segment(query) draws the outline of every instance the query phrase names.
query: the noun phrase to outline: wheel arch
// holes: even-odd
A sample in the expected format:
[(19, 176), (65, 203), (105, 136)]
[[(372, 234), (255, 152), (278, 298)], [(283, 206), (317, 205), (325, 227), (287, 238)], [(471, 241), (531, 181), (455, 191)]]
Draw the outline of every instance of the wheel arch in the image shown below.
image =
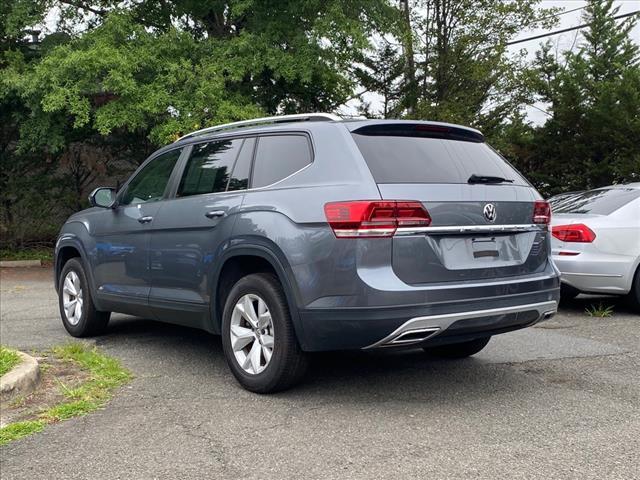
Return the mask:
[[(221, 333), (222, 312), (226, 295), (236, 281), (247, 274), (267, 271), (271, 270), (277, 277), (283, 288), (293, 323), (295, 332), (301, 346), (304, 350), (303, 341), (304, 337), (298, 309), (297, 296), (294, 283), (291, 279), (290, 267), (283, 254), (278, 255), (270, 248), (264, 245), (249, 245), (245, 245), (229, 248), (222, 257), (214, 274), (213, 290), (211, 296), (211, 332), (216, 333)], [(253, 259), (260, 259), (248, 269), (242, 269), (238, 272), (230, 272), (230, 268), (235, 268), (242, 262), (247, 262)]]
[(92, 269), (89, 267), (90, 263), (87, 254), (83, 245), (79, 238), (73, 234), (64, 234), (59, 239), (56, 245), (54, 260), (54, 283), (56, 291), (58, 291), (60, 276), (62, 270), (67, 261), (72, 258), (79, 258), (84, 268), (86, 276), (89, 282), (93, 299), (98, 307), (99, 301), (95, 296), (96, 289)]

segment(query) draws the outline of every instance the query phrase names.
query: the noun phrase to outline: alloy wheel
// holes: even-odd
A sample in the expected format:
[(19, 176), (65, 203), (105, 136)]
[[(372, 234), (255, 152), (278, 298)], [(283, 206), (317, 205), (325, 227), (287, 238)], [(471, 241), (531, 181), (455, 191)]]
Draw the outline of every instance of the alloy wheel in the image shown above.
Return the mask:
[(230, 336), (232, 349), (239, 366), (248, 374), (259, 374), (266, 368), (272, 358), (274, 345), (274, 328), (269, 307), (262, 298), (254, 294), (246, 294), (237, 301), (232, 313), (230, 325)]
[(83, 293), (79, 276), (75, 271), (71, 270), (67, 274), (64, 280), (62, 291), (63, 299), (63, 306), (67, 321), (74, 326), (78, 324), (82, 316), (83, 302)]

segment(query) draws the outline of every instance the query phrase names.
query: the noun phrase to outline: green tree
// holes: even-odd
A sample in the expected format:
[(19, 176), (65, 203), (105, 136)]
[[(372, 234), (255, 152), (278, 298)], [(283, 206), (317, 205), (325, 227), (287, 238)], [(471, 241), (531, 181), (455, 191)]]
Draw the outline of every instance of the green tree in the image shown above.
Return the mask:
[[(353, 60), (368, 46), (372, 32), (383, 31), (392, 24), (395, 12), (387, 2), (378, 0), (213, 0), (135, 1), (105, 0), (17, 0), (0, 4), (0, 65), (0, 100), (2, 127), (2, 230), (11, 237), (29, 202), (44, 205), (39, 211), (51, 218), (54, 225), (70, 210), (86, 205), (85, 195), (99, 178), (112, 178), (122, 171), (129, 171), (154, 149), (189, 131), (209, 125), (269, 114), (303, 111), (331, 111), (344, 102), (355, 88)], [(38, 34), (34, 31), (47, 19), (56, 18), (54, 31)], [(65, 197), (62, 203), (51, 201), (53, 197)], [(53, 185), (37, 183), (36, 176)], [(54, 215), (46, 206), (56, 206)], [(21, 175), (20, 189), (15, 179)]]
[(73, 129), (87, 128), (104, 136), (122, 131), (138, 132), (156, 144), (162, 144), (200, 126), (252, 117), (264, 113), (318, 110), (329, 111), (342, 104), (352, 91), (351, 59), (368, 45), (370, 32), (383, 26), (390, 10), (384, 2), (364, 0), (351, 2), (310, 0), (269, 1), (249, 0), (201, 2), (184, 0), (172, 2), (146, 1), (132, 4), (126, 11), (115, 7), (116, 2), (97, 2), (98, 6), (87, 7), (91, 21), (64, 7), (60, 21), (87, 22), (90, 30), (47, 53), (38, 64), (32, 67), (17, 59), (10, 64), (8, 76), (36, 114), (22, 130), (21, 142), (30, 148), (46, 144), (55, 150), (67, 144), (64, 132), (52, 130), (45, 140), (35, 135), (59, 113), (69, 118)]
[(378, 115), (384, 118), (391, 118), (399, 115), (399, 101), (403, 94), (402, 83), (403, 73), (405, 69), (403, 58), (398, 53), (397, 49), (388, 43), (384, 44), (376, 49), (373, 54), (364, 58), (359, 63), (354, 72), (360, 86), (367, 92), (374, 92), (379, 94), (381, 98), (382, 108), (379, 112), (366, 112), (370, 115)]
[(403, 102), (409, 116), (460, 123), (480, 127), (489, 137), (509, 117), (529, 100), (530, 90), (526, 81), (523, 55), (510, 56), (507, 52), (507, 43), (523, 30), (536, 26), (551, 26), (556, 20), (550, 15), (555, 9), (540, 9), (540, 0), (525, 0), (514, 2), (507, 0), (417, 0), (412, 10), (411, 21), (411, 43), (415, 56), (415, 76), (406, 78), (408, 94)]
[(576, 52), (565, 52), (562, 64), (551, 53), (551, 44), (545, 45), (536, 60), (537, 83), (536, 88), (540, 100), (548, 104), (551, 117), (535, 134), (533, 141), (533, 160), (544, 174), (539, 177), (539, 186), (548, 193), (586, 189), (640, 179), (640, 149), (637, 144), (640, 137), (640, 60), (638, 46), (631, 41), (630, 33), (637, 19), (632, 17), (619, 23), (613, 18), (619, 10), (612, 5), (612, 0), (602, 1), (591, 0), (585, 10), (583, 22), (589, 25), (584, 34), (584, 39)]

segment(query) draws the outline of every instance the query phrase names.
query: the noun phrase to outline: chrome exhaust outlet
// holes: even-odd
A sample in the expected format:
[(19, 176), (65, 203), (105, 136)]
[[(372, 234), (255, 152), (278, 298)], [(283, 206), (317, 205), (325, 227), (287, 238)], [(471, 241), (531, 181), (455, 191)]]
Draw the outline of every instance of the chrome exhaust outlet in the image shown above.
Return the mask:
[(407, 330), (394, 337), (380, 345), (381, 347), (390, 346), (398, 346), (419, 343), (435, 335), (440, 329), (439, 327), (428, 327), (430, 328), (413, 329)]
[(544, 321), (549, 319), (555, 316), (557, 312), (557, 310), (551, 310), (553, 311), (548, 311), (544, 312), (540, 321)]

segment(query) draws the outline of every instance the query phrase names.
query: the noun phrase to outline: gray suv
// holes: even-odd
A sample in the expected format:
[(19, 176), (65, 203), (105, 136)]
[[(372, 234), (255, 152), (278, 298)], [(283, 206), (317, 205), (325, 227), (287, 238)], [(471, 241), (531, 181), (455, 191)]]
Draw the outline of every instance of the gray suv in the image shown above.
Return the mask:
[(342, 349), (422, 348), (430, 355), (457, 359), (478, 353), (494, 335), (529, 326), (555, 314), (559, 297), (559, 275), (550, 259), (549, 234), (550, 209), (533, 187), (504, 159), (487, 144), (479, 131), (456, 125), (421, 121), (345, 120), (326, 114), (304, 114), (233, 123), (194, 132), (152, 154), (120, 189), (98, 188), (90, 195), (91, 208), (71, 216), (62, 228), (55, 250), (55, 279), (63, 325), (72, 336), (94, 335), (104, 330), (113, 311), (198, 328), (221, 336), (225, 357), (233, 374), (244, 387), (255, 392), (272, 392), (290, 387), (304, 374), (308, 352)]

